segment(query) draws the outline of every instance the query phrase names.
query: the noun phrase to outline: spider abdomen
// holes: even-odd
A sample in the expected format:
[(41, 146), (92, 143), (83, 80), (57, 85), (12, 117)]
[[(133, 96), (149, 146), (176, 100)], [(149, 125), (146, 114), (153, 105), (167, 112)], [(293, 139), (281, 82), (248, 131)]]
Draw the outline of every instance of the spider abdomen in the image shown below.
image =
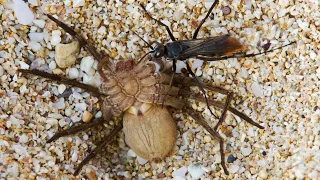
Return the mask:
[(124, 115), (123, 120), (123, 129), (125, 136), (125, 141), (134, 152), (138, 155), (144, 159), (148, 160), (157, 159), (161, 159), (168, 155), (172, 149), (175, 143), (176, 139), (177, 132), (176, 128), (176, 124), (172, 116), (168, 110), (160, 105), (148, 104), (143, 103), (143, 105), (139, 107), (135, 106), (131, 107)]

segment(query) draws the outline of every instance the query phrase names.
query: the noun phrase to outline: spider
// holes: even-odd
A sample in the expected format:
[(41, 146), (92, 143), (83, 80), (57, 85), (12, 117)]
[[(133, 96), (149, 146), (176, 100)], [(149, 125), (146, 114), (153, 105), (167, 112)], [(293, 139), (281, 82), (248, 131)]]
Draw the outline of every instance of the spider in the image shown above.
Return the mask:
[(193, 92), (190, 87), (196, 85), (192, 78), (185, 75), (175, 76), (173, 83), (174, 86), (170, 87), (171, 73), (166, 71), (155, 73), (155, 64), (142, 58), (138, 61), (132, 60), (126, 60), (115, 62), (110, 59), (108, 55), (102, 55), (79, 34), (75, 32), (72, 28), (50, 15), (46, 15), (60, 27), (72, 36), (99, 62), (98, 69), (102, 82), (100, 87), (96, 87), (88, 85), (56, 75), (37, 70), (18, 70), (23, 74), (29, 74), (38, 76), (69, 85), (81, 88), (98, 96), (102, 104), (103, 118), (98, 119), (94, 119), (89, 122), (74, 126), (56, 133), (46, 143), (52, 142), (63, 136), (75, 134), (93, 127), (101, 125), (115, 117), (121, 117), (118, 123), (108, 136), (96, 143), (96, 148), (91, 151), (83, 160), (74, 171), (74, 175), (78, 175), (84, 165), (97, 155), (116, 135), (120, 131), (123, 129), (126, 143), (132, 149), (141, 157), (148, 160), (164, 158), (171, 150), (174, 146), (177, 134), (176, 125), (174, 120), (168, 109), (173, 108), (189, 114), (197, 123), (201, 125), (215, 138), (219, 141), (220, 146), (221, 164), (225, 174), (229, 174), (225, 163), (224, 142), (222, 136), (216, 131), (226, 117), (227, 111), (229, 111), (251, 124), (261, 129), (265, 128), (255, 122), (249, 117), (229, 105), (233, 97), (233, 93), (220, 87), (211, 85), (207, 83), (202, 83), (203, 87), (207, 90), (227, 95), (225, 103), (216, 100), (210, 99), (208, 101), (210, 105), (222, 110), (218, 122), (213, 128), (205, 121), (200, 112), (195, 111), (188, 102), (188, 100), (195, 100), (201, 102), (205, 102), (203, 95)]

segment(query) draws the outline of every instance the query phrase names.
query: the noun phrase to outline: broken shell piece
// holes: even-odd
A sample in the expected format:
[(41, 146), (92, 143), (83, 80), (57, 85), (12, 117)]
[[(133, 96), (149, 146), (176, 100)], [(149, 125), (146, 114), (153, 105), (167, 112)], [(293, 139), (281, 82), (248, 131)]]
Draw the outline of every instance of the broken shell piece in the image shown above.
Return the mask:
[(56, 50), (55, 55), (55, 60), (57, 64), (60, 68), (65, 68), (74, 64), (79, 53), (80, 47), (78, 42), (76, 41), (73, 42), (68, 44), (58, 44), (55, 49)]

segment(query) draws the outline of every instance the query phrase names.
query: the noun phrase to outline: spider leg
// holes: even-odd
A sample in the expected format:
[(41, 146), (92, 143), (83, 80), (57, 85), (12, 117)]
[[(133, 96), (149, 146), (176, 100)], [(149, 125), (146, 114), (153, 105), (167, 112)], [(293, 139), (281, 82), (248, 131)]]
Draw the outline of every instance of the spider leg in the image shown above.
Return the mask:
[[(173, 64), (172, 69), (173, 67), (173, 72), (171, 76), (169, 84), (169, 88), (166, 94), (165, 95), (164, 99), (165, 99), (171, 89), (174, 77), (174, 76), (176, 73), (175, 74), (176, 70), (176, 59), (173, 59)], [(162, 105), (163, 107), (163, 104)]]
[(70, 85), (72, 86), (81, 88), (87, 91), (91, 92), (96, 95), (99, 96), (101, 95), (98, 88), (85, 84), (78, 82), (74, 80), (67, 79), (63, 77), (53, 74), (47, 73), (43, 71), (35, 70), (31, 70), (19, 69), (18, 71), (22, 73), (23, 74), (30, 74), (38, 76), (49, 79), (56, 82), (65, 84)]
[[(230, 106), (229, 105), (227, 110), (236, 115), (247, 122), (261, 129), (263, 129), (265, 128), (258, 123), (254, 121), (245, 114)], [(180, 94), (185, 97), (188, 97), (189, 99), (193, 99), (197, 101), (204, 102), (205, 102), (202, 96), (193, 93), (188, 90), (182, 89), (180, 89)], [(226, 105), (226, 103), (223, 103), (223, 102), (210, 99), (208, 101), (209, 105), (222, 109), (224, 109)]]
[(176, 40), (173, 35), (173, 34), (168, 26), (159, 20), (156, 19), (150, 15), (150, 14), (141, 3), (140, 5), (145, 13), (152, 19), (154, 20), (160, 25), (166, 28), (166, 30), (168, 33), (172, 41), (176, 41)]
[(63, 130), (59, 132), (58, 132), (48, 140), (47, 139), (47, 143), (50, 143), (60, 138), (61, 137), (75, 134), (79, 132), (84, 131), (95, 126), (102, 124), (105, 121), (101, 119), (97, 119), (99, 120), (92, 120), (91, 122), (82, 124), (75, 126), (73, 126), (67, 129)]
[(226, 175), (229, 175), (229, 173), (226, 166), (225, 161), (224, 144), (223, 138), (213, 129), (209, 126), (207, 122), (204, 120), (203, 119), (200, 114), (190, 107), (188, 106), (184, 107), (184, 108), (189, 115), (199, 124), (205, 128), (212, 136), (218, 139), (220, 146), (221, 164)]
[(116, 135), (123, 127), (122, 120), (111, 132), (111, 133), (102, 140), (97, 143), (96, 145), (97, 147), (91, 152), (90, 152), (88, 156), (86, 156), (84, 160), (79, 164), (74, 173), (74, 176), (78, 175), (84, 165), (86, 164), (99, 153), (100, 153), (103, 148), (105, 148), (105, 147)]
[(215, 0), (211, 7), (210, 8), (206, 15), (202, 20), (195, 31), (193, 37), (193, 39), (197, 39), (197, 36), (199, 31), (201, 27), (209, 16), (213, 9), (218, 3), (220, 1), (216, 0)]

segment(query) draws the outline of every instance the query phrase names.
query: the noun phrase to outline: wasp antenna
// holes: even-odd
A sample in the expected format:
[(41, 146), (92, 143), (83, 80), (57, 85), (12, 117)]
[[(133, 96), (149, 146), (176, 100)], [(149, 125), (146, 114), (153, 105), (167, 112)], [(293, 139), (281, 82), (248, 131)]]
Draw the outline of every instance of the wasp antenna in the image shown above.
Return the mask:
[(133, 30), (130, 30), (142, 40), (153, 50), (155, 49), (145, 40), (140, 36)]

